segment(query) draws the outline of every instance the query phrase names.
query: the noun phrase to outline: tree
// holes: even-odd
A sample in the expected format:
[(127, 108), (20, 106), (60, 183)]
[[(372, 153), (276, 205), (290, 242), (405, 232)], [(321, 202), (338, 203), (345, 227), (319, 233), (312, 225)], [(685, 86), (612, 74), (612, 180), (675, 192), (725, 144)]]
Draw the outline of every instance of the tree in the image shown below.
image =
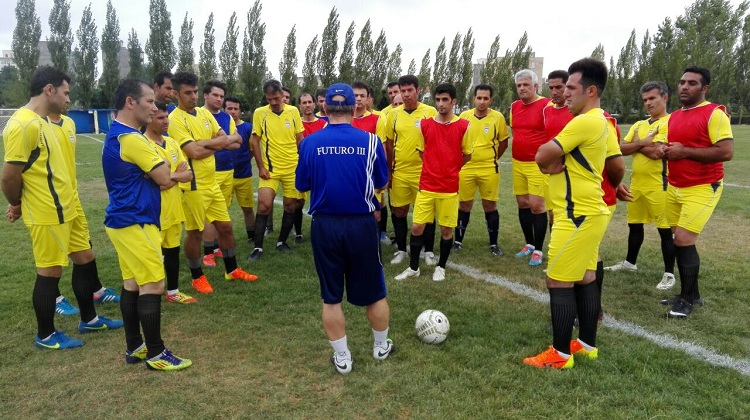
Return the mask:
[[(408, 66), (406, 74), (413, 75), (417, 75), (416, 61), (412, 58)], [(391, 80), (389, 78), (389, 84)]]
[(183, 22), (181, 26), (180, 36), (178, 40), (178, 62), (177, 71), (188, 71), (193, 72), (195, 60), (193, 46), (194, 37), (193, 32), (194, 23), (192, 19), (188, 19), (188, 13), (186, 12)]
[(594, 58), (603, 61), (605, 61), (606, 58), (605, 51), (603, 46), (600, 42), (591, 54), (591, 58)]
[(447, 63), (445, 38), (443, 38), (440, 43), (435, 53), (435, 62), (433, 68), (432, 86), (436, 86), (441, 83), (447, 81), (448, 75)]
[(282, 85), (290, 89), (294, 99), (299, 93), (299, 88), (297, 78), (296, 69), (298, 65), (298, 60), (296, 50), (296, 24), (291, 30), (287, 37), (286, 42), (284, 46), (282, 58), (279, 64), (279, 70)]
[(622, 108), (618, 110), (622, 117), (622, 121), (627, 121), (629, 116), (635, 111), (636, 113), (640, 107), (640, 94), (634, 78), (637, 70), (637, 66), (638, 48), (636, 42), (636, 34), (634, 29), (631, 34), (625, 46), (621, 50), (617, 63), (617, 67), (616, 71), (619, 90), (619, 103)]
[(750, 108), (750, 15), (747, 15), (744, 20), (742, 35), (737, 48), (736, 55), (737, 59), (736, 68), (737, 69), (735, 85), (738, 87), (736, 99), (739, 108), (738, 117), (738, 123), (742, 125), (743, 116)]
[(149, 12), (150, 18), (149, 22), (150, 34), (146, 42), (145, 51), (148, 57), (152, 74), (146, 75), (150, 80), (156, 72), (164, 71), (171, 71), (175, 64), (176, 60), (176, 54), (173, 42), (171, 19), (171, 14), (167, 11), (166, 0), (150, 0)]
[(73, 52), (73, 65), (74, 81), (71, 91), (74, 97), (80, 104), (81, 108), (86, 108), (90, 106), (96, 81), (99, 44), (99, 40), (96, 33), (97, 28), (91, 12), (91, 3), (83, 11), (79, 28), (76, 32), (76, 36), (78, 41), (78, 45)]
[(338, 32), (340, 27), (339, 16), (334, 6), (330, 12), (326, 26), (322, 32), (318, 59), (316, 65), (317, 71), (320, 77), (322, 86), (328, 86), (336, 82), (337, 77), (336, 72), (336, 57), (338, 53)]
[(387, 61), (388, 68), (387, 73), (385, 80), (386, 84), (390, 81), (398, 78), (402, 74), (401, 67), (401, 62), (402, 48), (399, 43), (396, 48), (392, 51)]
[(215, 79), (217, 76), (217, 68), (215, 46), (214, 14), (212, 12), (209, 17), (204, 29), (204, 40), (200, 47), (199, 54), (199, 75), (201, 80), (204, 81)]
[(38, 46), (41, 35), (41, 22), (35, 11), (35, 4), (34, 0), (18, 0), (15, 11), (17, 24), (13, 32), (12, 49), (14, 56), (14, 60), (19, 70), (20, 82), (24, 89), (28, 89), (29, 83), (32, 75), (38, 66), (39, 56), (39, 50)]
[(16, 67), (8, 65), (0, 69), (0, 108), (17, 108), (23, 105), (28, 99), (27, 88), (20, 83), (20, 75), (18, 70)]
[(69, 70), (69, 62), (73, 41), (73, 35), (71, 27), (70, 6), (70, 1), (66, 0), (54, 0), (48, 21), (50, 30), (50, 35), (47, 39), (47, 46), (51, 57), (52, 65), (61, 71), (67, 73)]
[(461, 34), (457, 33), (452, 41), (451, 48), (450, 52), (448, 56), (447, 73), (447, 77), (443, 82), (448, 82), (454, 84), (459, 80), (461, 71), (462, 64), (461, 59), (460, 53), (461, 41)]
[(418, 77), (419, 85), (422, 91), (429, 89), (431, 69), (430, 60), (431, 51), (432, 50), (428, 49), (422, 59), (419, 72), (417, 76)]
[(237, 46), (237, 39), (239, 35), (239, 29), (237, 25), (237, 16), (235, 11), (230, 18), (225, 39), (220, 50), (220, 55), (219, 60), (224, 83), (226, 84), (228, 92), (234, 94), (238, 93), (236, 89), (238, 80), (239, 54)]
[[(682, 38), (678, 39), (676, 30), (668, 16), (659, 26), (652, 42), (652, 49), (649, 64), (649, 68), (653, 79), (665, 82), (670, 88), (670, 93), (674, 92), (676, 88), (676, 83), (680, 77), (685, 64), (685, 57), (682, 48), (684, 41)], [(668, 109), (674, 109), (679, 106), (678, 95), (670, 94), (668, 102)]]
[(382, 29), (374, 45), (373, 63), (378, 63), (374, 65), (370, 72), (370, 80), (368, 82), (375, 94), (375, 101), (377, 104), (382, 96), (381, 90), (384, 85), (384, 81), (388, 70), (385, 64), (389, 57), (386, 37), (385, 33)]
[(349, 82), (354, 82), (354, 54), (353, 56), (354, 43), (353, 39), (355, 32), (355, 24), (353, 20), (346, 32), (343, 48), (339, 60), (339, 80)]
[(499, 87), (496, 72), (497, 74), (497, 68), (495, 65), (498, 59), (500, 44), (500, 38), (497, 34), (493, 42), (490, 47), (486, 56), (484, 65), (480, 72), (480, 79), (481, 83), (489, 84), (496, 89)]
[(650, 61), (650, 57), (652, 52), (652, 40), (649, 31), (647, 30), (641, 43), (640, 52), (638, 59), (638, 84), (639, 86), (649, 80), (652, 80), (652, 72), (648, 65)]
[(247, 27), (244, 33), (240, 78), (247, 96), (251, 109), (260, 105), (263, 93), (262, 90), (262, 85), (266, 77), (267, 66), (266, 65), (266, 52), (263, 44), (266, 28), (266, 24), (261, 22), (262, 5), (259, 0), (256, 0), (253, 6), (247, 13)]
[(318, 46), (319, 42), (317, 34), (312, 40), (308, 46), (305, 53), (305, 60), (302, 71), (303, 81), (302, 92), (314, 95), (319, 86), (317, 76), (315, 70), (315, 62), (318, 56)]
[(366, 81), (370, 79), (370, 71), (375, 64), (373, 60), (374, 54), (374, 49), (371, 37), (371, 28), (370, 21), (369, 18), (361, 31), (358, 40), (356, 44), (357, 56), (355, 60), (354, 73), (354, 79), (357, 80)]
[(127, 46), (128, 52), (130, 69), (127, 77), (140, 78), (144, 77), (143, 60), (143, 51), (140, 45), (137, 34), (134, 28), (131, 28), (131, 32), (129, 33)]
[(468, 100), (469, 89), (472, 83), (473, 69), (472, 59), (474, 52), (475, 42), (473, 38), (473, 31), (470, 27), (462, 41), (461, 54), (461, 67), (460, 76), (456, 84), (458, 100), (458, 105), (462, 107), (467, 104)]
[(118, 55), (121, 47), (120, 38), (120, 27), (116, 12), (112, 4), (111, 0), (107, 1), (106, 20), (102, 35), (101, 45), (103, 66), (103, 70), (100, 82), (100, 87), (104, 103), (109, 104), (106, 106), (112, 106), (114, 93), (119, 83), (120, 76)]

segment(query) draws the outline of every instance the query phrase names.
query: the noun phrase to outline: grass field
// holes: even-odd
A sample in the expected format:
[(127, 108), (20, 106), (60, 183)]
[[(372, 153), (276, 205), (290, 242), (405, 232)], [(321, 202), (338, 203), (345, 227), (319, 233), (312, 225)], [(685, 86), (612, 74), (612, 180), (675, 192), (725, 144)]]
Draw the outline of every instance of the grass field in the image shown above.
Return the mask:
[[(726, 166), (725, 193), (697, 246), (702, 259), (700, 283), (706, 304), (685, 321), (668, 320), (658, 300), (671, 294), (654, 289), (662, 274), (658, 234), (648, 226), (636, 273), (607, 273), (602, 303), (608, 316), (599, 331), (600, 358), (595, 361), (579, 359), (571, 371), (536, 370), (521, 363), (522, 358), (537, 353), (550, 344), (548, 305), (496, 284), (498, 279), (544, 297), (545, 291), (542, 269), (529, 267), (525, 259), (490, 257), (480, 204), (475, 207), (462, 252), (452, 254), (447, 282), (433, 284), (429, 267), (419, 279), (399, 282), (391, 279), (406, 266), (385, 266), (392, 314), (391, 333), (398, 350), (387, 362), (375, 362), (370, 355), (372, 336), (361, 309), (346, 305), (349, 342), (355, 359), (354, 372), (343, 378), (327, 363), (331, 351), (321, 325), (318, 285), (309, 242), (294, 247), (294, 254), (278, 254), (270, 248), (261, 260), (252, 264), (243, 261), (249, 250), (237, 205), (232, 208), (241, 266), (261, 276), (255, 283), (227, 283), (221, 280), (221, 266), (206, 271), (217, 292), (192, 305), (163, 304), (163, 333), (166, 344), (179, 355), (191, 358), (195, 366), (178, 373), (159, 373), (123, 363), (124, 339), (122, 330), (82, 336), (84, 348), (56, 353), (34, 349), (35, 322), (30, 298), (35, 275), (28, 232), (21, 222), (9, 224), (3, 220), (0, 267), (0, 417), (161, 418), (211, 417), (274, 418), (592, 418), (750, 418), (750, 332), (747, 278), (750, 220), (750, 126), (735, 127), (735, 157)], [(116, 256), (102, 225), (107, 199), (100, 166), (101, 144), (87, 136), (78, 136), (79, 189), (90, 226), (102, 281), (109, 287), (120, 287)], [(511, 191), (509, 153), (503, 158), (500, 207), (501, 221), (500, 246), (510, 255), (524, 244)], [(448, 340), (441, 346), (423, 345), (414, 336), (414, 319), (425, 309), (441, 309), (453, 326)], [(627, 232), (624, 204), (620, 204), (601, 247), (605, 266), (625, 258)], [(57, 327), (77, 338), (77, 318), (57, 316)], [(120, 318), (118, 305), (106, 304), (98, 308), (104, 315)], [(72, 298), (69, 268), (60, 284), (62, 292)], [(181, 289), (190, 292), (188, 269), (182, 261)], [(394, 250), (382, 248), (386, 261)]]

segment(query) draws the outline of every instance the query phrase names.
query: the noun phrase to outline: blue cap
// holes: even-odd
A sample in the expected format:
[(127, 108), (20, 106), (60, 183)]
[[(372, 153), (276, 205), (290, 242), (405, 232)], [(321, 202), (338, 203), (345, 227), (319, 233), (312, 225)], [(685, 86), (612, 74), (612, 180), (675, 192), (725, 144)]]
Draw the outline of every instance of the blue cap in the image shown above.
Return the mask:
[[(343, 83), (335, 83), (328, 87), (326, 94), (325, 103), (328, 105), (333, 105), (354, 106), (356, 103), (353, 91), (350, 85)], [(344, 101), (336, 101), (331, 98), (338, 95), (344, 96)]]

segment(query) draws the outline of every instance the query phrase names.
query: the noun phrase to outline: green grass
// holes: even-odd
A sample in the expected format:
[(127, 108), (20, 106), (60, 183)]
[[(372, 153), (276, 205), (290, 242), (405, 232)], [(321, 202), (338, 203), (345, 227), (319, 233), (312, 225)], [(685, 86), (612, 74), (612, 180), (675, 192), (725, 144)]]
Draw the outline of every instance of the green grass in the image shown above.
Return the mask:
[[(346, 305), (349, 342), (355, 358), (354, 372), (346, 377), (335, 374), (327, 359), (331, 351), (320, 322), (319, 289), (308, 241), (288, 256), (269, 250), (258, 263), (241, 265), (262, 277), (255, 283), (225, 283), (218, 268), (206, 270), (217, 291), (193, 306), (162, 305), (164, 340), (175, 353), (193, 359), (194, 367), (178, 373), (155, 373), (123, 362), (124, 338), (121, 331), (82, 336), (87, 345), (72, 351), (47, 352), (34, 349), (35, 322), (30, 298), (34, 280), (34, 267), (27, 230), (23, 225), (3, 222), (0, 267), (0, 417), (184, 417), (353, 418), (387, 417), (404, 418), (559, 418), (572, 416), (594, 418), (747, 418), (750, 411), (750, 378), (602, 325), (599, 336), (600, 357), (598, 361), (579, 360), (571, 371), (540, 371), (521, 364), (521, 358), (541, 351), (550, 343), (548, 307), (495, 285), (483, 282), (449, 269), (447, 282), (433, 284), (429, 267), (419, 279), (401, 282), (391, 280), (403, 267), (385, 266), (392, 314), (391, 333), (398, 348), (392, 359), (378, 363), (370, 357), (372, 337), (362, 309)], [(657, 230), (646, 227), (646, 239), (638, 261), (639, 273), (607, 273), (603, 300), (606, 313), (641, 326), (647, 331), (694, 343), (747, 363), (750, 335), (746, 280), (750, 210), (750, 189), (728, 186), (698, 245), (701, 258), (701, 289), (707, 303), (686, 321), (668, 321), (657, 300), (668, 295), (653, 288), (661, 276), (661, 260)], [(107, 200), (100, 167), (100, 143), (79, 136), (78, 151), (79, 188), (89, 222), (102, 280), (108, 287), (120, 286), (117, 259), (101, 225)], [(480, 204), (475, 207), (463, 250), (450, 259), (545, 292), (542, 272), (511, 256), (496, 258), (489, 256)], [(509, 255), (524, 245), (511, 192), (510, 165), (503, 164), (501, 183), (501, 246)], [(414, 319), (427, 308), (442, 310), (453, 325), (449, 339), (441, 346), (422, 345), (414, 335)], [(750, 185), (750, 127), (735, 127), (735, 159), (726, 165), (726, 182)], [(625, 205), (620, 204), (601, 247), (605, 264), (623, 260), (626, 250)], [(76, 336), (77, 318), (56, 317), (57, 327)], [(237, 206), (232, 208), (236, 238), (245, 238)], [(119, 307), (107, 303), (98, 309), (105, 315), (119, 318)], [(63, 293), (72, 298), (69, 268), (60, 284)], [(189, 291), (189, 274), (182, 262), (181, 289)], [(237, 243), (241, 262), (251, 249), (243, 240)], [(391, 249), (383, 249), (384, 259), (389, 260)], [(305, 218), (305, 232), (309, 232), (309, 218)]]

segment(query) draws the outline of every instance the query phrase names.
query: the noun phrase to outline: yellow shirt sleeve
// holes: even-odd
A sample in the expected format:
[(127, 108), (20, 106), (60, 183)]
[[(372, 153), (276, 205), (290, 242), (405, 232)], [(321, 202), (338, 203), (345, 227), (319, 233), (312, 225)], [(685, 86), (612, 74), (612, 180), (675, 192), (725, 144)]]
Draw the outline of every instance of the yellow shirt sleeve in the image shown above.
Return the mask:
[(159, 165), (165, 162), (159, 155), (150, 141), (142, 135), (138, 134), (126, 134), (119, 137), (120, 145), (120, 153), (123, 161), (135, 164), (142, 170), (147, 173), (151, 171)]
[(615, 128), (610, 121), (608, 122), (609, 126), (608, 127), (607, 148), (606, 159), (622, 155), (621, 149), (620, 149), (617, 137), (617, 133)]
[(237, 131), (236, 124), (233, 118), (231, 118), (230, 121), (230, 133), (228, 133), (226, 134), (233, 135), (237, 133)]
[(468, 125), (467, 128), (464, 134), (461, 145), (462, 149), (462, 153), (465, 155), (469, 155), (473, 153), (473, 142), (470, 135), (470, 128)]
[(559, 134), (554, 138), (558, 143), (566, 154), (585, 142), (591, 139), (593, 131), (601, 133), (603, 128), (602, 123), (608, 124), (606, 120), (590, 117), (584, 114), (572, 119)]
[(716, 108), (713, 112), (709, 120), (708, 128), (708, 132), (710, 140), (714, 144), (721, 140), (733, 139), (733, 135), (729, 116), (719, 108)]
[(262, 137), (263, 132), (262, 123), (261, 125), (262, 119), (262, 115), (261, 115), (263, 112), (261, 108), (258, 108), (253, 114), (253, 123), (252, 134), (254, 134), (259, 137)]
[(504, 117), (502, 113), (498, 112), (497, 125), (496, 130), (498, 134), (496, 139), (501, 142), (508, 140), (509, 136), (508, 128)]
[(299, 109), (295, 108), (294, 107), (294, 112), (291, 113), (293, 114), (292, 118), (294, 121), (294, 125), (298, 129), (294, 130), (294, 134), (304, 133), (305, 131), (305, 127), (302, 123), (302, 117), (300, 117), (299, 113)]
[(37, 140), (40, 136), (38, 122), (30, 122), (25, 128), (17, 119), (11, 119), (3, 132), (3, 139), (5, 151), (4, 160), (6, 162), (27, 163), (32, 152), (36, 147)]
[(378, 121), (376, 127), (376, 134), (380, 139), (382, 143), (385, 143), (387, 139), (386, 138), (386, 124), (387, 118), (388, 120), (387, 114), (381, 114), (378, 119)]
[(384, 130), (385, 137), (388, 139), (395, 140), (395, 134), (394, 125), (397, 113), (399, 112), (395, 109), (387, 114), (386, 126)]
[(181, 118), (177, 115), (182, 113), (182, 111), (175, 110), (170, 114), (168, 132), (169, 137), (173, 138), (181, 147), (190, 142), (195, 141), (188, 127), (187, 128), (185, 117)]
[(643, 121), (639, 121), (630, 127), (630, 128), (628, 132), (624, 138), (623, 137), (623, 142), (630, 143), (632, 142), (636, 132), (637, 132), (639, 128)]

